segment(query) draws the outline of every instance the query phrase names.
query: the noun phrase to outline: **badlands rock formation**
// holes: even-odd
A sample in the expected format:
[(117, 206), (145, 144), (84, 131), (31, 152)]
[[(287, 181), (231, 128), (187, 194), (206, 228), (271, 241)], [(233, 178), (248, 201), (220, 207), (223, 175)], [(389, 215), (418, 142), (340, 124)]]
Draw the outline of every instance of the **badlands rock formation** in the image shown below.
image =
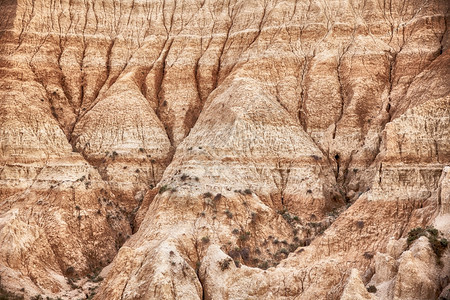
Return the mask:
[(445, 239), (450, 237), (450, 68), (449, 1), (443, 0), (75, 0), (1, 0), (0, 10), (0, 289), (27, 299), (38, 296), (69, 299), (367, 299), (447, 299), (450, 287), (450, 266)]

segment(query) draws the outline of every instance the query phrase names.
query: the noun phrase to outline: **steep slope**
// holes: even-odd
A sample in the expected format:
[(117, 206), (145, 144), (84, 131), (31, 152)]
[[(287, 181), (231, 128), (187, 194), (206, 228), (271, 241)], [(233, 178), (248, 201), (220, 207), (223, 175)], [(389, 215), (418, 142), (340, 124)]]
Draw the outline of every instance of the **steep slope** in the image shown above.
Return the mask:
[[(448, 1), (331, 1), (255, 0), (75, 1), (8, 0), (0, 3), (5, 18), (0, 21), (0, 229), (1, 285), (30, 297), (37, 294), (73, 298), (95, 290), (92, 282), (77, 290), (73, 283), (80, 277), (95, 279), (100, 269), (115, 260), (102, 274), (107, 275), (95, 299), (240, 299), (301, 299), (367, 296), (360, 284), (368, 284), (377, 268), (375, 253), (384, 253), (390, 240), (404, 238), (413, 227), (433, 224), (449, 237), (450, 233), (446, 222), (447, 176), (442, 171), (450, 161), (450, 96), (449, 5)], [(430, 286), (428, 294), (403, 296), (401, 279), (386, 292), (392, 299), (435, 297), (445, 286)], [(448, 274), (448, 266), (435, 266), (430, 258), (424, 264), (436, 269), (436, 278)], [(421, 276), (407, 284), (420, 284)]]

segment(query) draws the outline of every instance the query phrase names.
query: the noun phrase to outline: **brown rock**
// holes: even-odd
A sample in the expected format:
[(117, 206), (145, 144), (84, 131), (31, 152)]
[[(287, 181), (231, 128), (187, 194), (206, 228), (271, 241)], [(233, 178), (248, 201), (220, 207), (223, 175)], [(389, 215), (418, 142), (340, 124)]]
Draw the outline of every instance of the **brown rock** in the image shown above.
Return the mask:
[[(448, 1), (310, 1), (276, 0), (222, 1), (212, 0), (78, 1), (0, 1), (0, 235), (0, 285), (27, 298), (38, 294), (69, 299), (91, 296), (97, 286), (95, 299), (371, 299), (432, 299), (439, 295), (450, 272), (448, 262), (439, 267), (427, 240), (420, 239), (407, 250), (405, 239), (412, 227), (433, 225), (450, 238), (448, 166), (450, 162), (450, 113)], [(364, 283), (377, 285), (376, 296), (367, 292)], [(97, 273), (108, 264), (101, 274), (107, 277), (101, 283)], [(363, 282), (358, 273), (366, 271)]]

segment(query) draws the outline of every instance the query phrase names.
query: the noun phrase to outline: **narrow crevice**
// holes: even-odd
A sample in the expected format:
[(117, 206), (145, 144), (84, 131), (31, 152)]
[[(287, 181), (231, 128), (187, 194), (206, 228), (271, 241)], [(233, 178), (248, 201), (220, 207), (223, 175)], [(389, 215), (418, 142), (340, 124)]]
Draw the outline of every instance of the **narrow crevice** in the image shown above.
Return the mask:
[(112, 38), (108, 46), (106, 54), (106, 72), (104, 81), (98, 86), (96, 93), (94, 97), (94, 103), (96, 99), (97, 100), (98, 97), (100, 92), (105, 86), (108, 81), (109, 78), (111, 73), (111, 67), (112, 61), (111, 63), (112, 55), (112, 51), (114, 47), (116, 40), (115, 38)]
[[(445, 28), (440, 38), (439, 39), (440, 48), (439, 51), (439, 55), (443, 54), (444, 48), (443, 40), (446, 35), (448, 31), (448, 23), (447, 16), (444, 16), (444, 28)], [(446, 14), (448, 15), (450, 13), (449, 9)]]
[(347, 45), (343, 47), (340, 54), (338, 54), (338, 58), (337, 63), (336, 70), (338, 82), (338, 89), (340, 101), (340, 107), (338, 116), (333, 130), (332, 139), (335, 139), (336, 137), (337, 128), (339, 123), (342, 119), (344, 114), (346, 102), (346, 98), (344, 84), (342, 74), (342, 67), (345, 55), (346, 55), (352, 45), (354, 41), (356, 31), (356, 27), (354, 27), (351, 40)]
[(85, 3), (85, 16), (84, 23), (82, 31), (82, 39), (83, 47), (79, 64), (80, 70), (80, 91), (79, 89), (80, 95), (79, 102), (77, 106), (75, 122), (72, 125), (69, 131), (69, 142), (74, 149), (74, 144), (73, 133), (78, 122), (79, 122), (81, 115), (84, 103), (85, 91), (86, 84), (85, 79), (85, 73), (83, 69), (84, 65), (84, 60), (86, 55), (87, 43), (86, 36), (85, 32), (87, 27), (88, 22), (89, 4)]
[(223, 56), (225, 52), (225, 47), (228, 42), (230, 38), (230, 33), (234, 23), (234, 13), (232, 9), (231, 14), (229, 12), (229, 22), (230, 22), (227, 28), (226, 34), (223, 44), (222, 42), (222, 47), (220, 48), (218, 58), (216, 64), (217, 64), (217, 68), (214, 75), (213, 76), (213, 90), (215, 90), (218, 86), (221, 69), (221, 68), (223, 61)]
[(267, 13), (268, 0), (265, 0), (262, 14), (260, 21), (258, 24), (257, 30), (258, 30), (256, 34), (252, 39), (251, 41), (247, 46), (242, 52), (243, 53), (245, 53), (256, 41), (259, 37), (261, 35), (264, 24), (266, 20), (266, 18), (270, 13), (271, 12)]
[(26, 21), (25, 16), (28, 11), (28, 8), (25, 9), (23, 14), (22, 17), (22, 23), (21, 30), (19, 34), (18, 40), (18, 44), (15, 50), (16, 51), (19, 49), (23, 42), (24, 37), (24, 33), (28, 31), (27, 30), (35, 14), (35, 7), (36, 5), (35, 0), (32, 0), (31, 5), (31, 10), (28, 21)]
[(206, 295), (205, 286), (202, 280), (200, 275), (198, 274), (197, 273), (197, 277), (202, 289), (202, 291), (201, 300), (202, 300), (206, 299)]
[(384, 121), (386, 122), (382, 127), (382, 131), (384, 128), (385, 124), (389, 123), (391, 121), (392, 117), (391, 110), (392, 102), (392, 98), (391, 96), (393, 88), (393, 83), (395, 75), (397, 61), (397, 57), (398, 53), (402, 50), (400, 47), (400, 51), (396, 52), (390, 52), (388, 56), (389, 67), (388, 80), (389, 85), (388, 88), (388, 99), (387, 103), (385, 107), (385, 111), (388, 113), (388, 118)]
[(303, 128), (304, 131), (307, 132), (307, 115), (306, 102), (308, 98), (306, 82), (307, 75), (309, 71), (311, 63), (315, 56), (315, 52), (313, 50), (313, 53), (311, 57), (305, 55), (304, 60), (304, 62), (301, 69), (301, 75), (300, 86), (301, 90), (300, 95), (300, 101), (298, 111), (298, 118), (300, 123)]
[[(72, 111), (75, 115), (75, 111), (73, 105), (73, 100), (66, 82), (65, 79), (65, 75), (62, 68), (61, 61), (62, 56), (64, 52), (65, 45), (66, 39), (62, 31), (60, 18), (61, 14), (58, 16), (59, 32), (58, 43), (59, 47), (59, 51), (57, 57), (57, 63), (59, 70), (61, 74), (60, 79), (60, 85), (65, 96), (72, 107)], [(63, 44), (63, 40), (64, 38), (64, 42)]]
[(206, 95), (203, 95), (202, 90), (202, 85), (200, 73), (200, 61), (204, 54), (209, 48), (212, 40), (212, 35), (207, 42), (205, 50), (203, 50), (203, 37), (201, 38), (200, 47), (200, 53), (195, 63), (193, 71), (194, 75), (195, 86), (197, 94), (198, 101), (193, 105), (191, 105), (187, 112), (185, 116), (185, 120), (184, 124), (187, 131), (185, 136), (189, 135), (190, 130), (194, 127), (200, 115), (203, 110), (204, 105), (211, 91), (207, 91)]
[(84, 17), (85, 17), (82, 33), (82, 37), (83, 49), (81, 55), (80, 62), (79, 64), (81, 77), (80, 90), (80, 94), (79, 105), (77, 115), (77, 121), (78, 121), (84, 102), (84, 97), (86, 85), (85, 78), (85, 71), (83, 70), (84, 66), (84, 62), (86, 55), (87, 44), (86, 35), (85, 31), (86, 31), (87, 26), (88, 22), (89, 4), (85, 4), (85, 9), (86, 9)]
[(166, 74), (166, 63), (167, 57), (170, 51), (173, 41), (173, 39), (169, 39), (171, 40), (168, 40), (168, 46), (164, 45), (164, 47), (157, 61), (161, 64), (160, 70), (158, 76), (155, 76), (155, 82), (154, 86), (156, 91), (155, 94), (157, 98), (157, 102), (158, 104), (156, 112), (157, 115), (161, 120), (160, 115), (160, 107), (164, 104), (162, 103), (163, 99), (163, 98), (161, 94), (162, 92), (162, 87), (164, 78)]

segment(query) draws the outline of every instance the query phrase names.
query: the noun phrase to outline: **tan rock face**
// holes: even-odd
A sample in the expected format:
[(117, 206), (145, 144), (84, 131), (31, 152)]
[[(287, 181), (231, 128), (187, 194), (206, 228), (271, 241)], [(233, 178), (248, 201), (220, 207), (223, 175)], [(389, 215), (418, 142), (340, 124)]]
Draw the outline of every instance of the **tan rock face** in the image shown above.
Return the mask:
[[(430, 246), (420, 239), (407, 250), (405, 239), (412, 227), (434, 225), (449, 239), (450, 90), (449, 1), (335, 1), (253, 0), (77, 1), (0, 1), (0, 268), (2, 286), (26, 297), (41, 295), (66, 298), (93, 296), (97, 299), (419, 299), (436, 298), (448, 283), (449, 265), (437, 265)], [(104, 282), (98, 283), (97, 273), (107, 265)], [(365, 291), (369, 284), (378, 287), (375, 294)]]
[(365, 300), (376, 299), (375, 296), (370, 294), (366, 289), (363, 283), (359, 274), (358, 270), (354, 269), (353, 268), (347, 284), (342, 295), (341, 300), (349, 299), (356, 299)]
[(387, 254), (379, 253), (375, 256), (375, 273), (369, 285), (376, 286), (376, 295), (381, 299), (438, 299), (440, 281), (438, 277), (446, 274), (445, 266), (441, 263), (436, 266), (436, 255), (430, 245), (429, 240), (425, 237), (421, 237), (413, 244), (409, 250), (403, 252), (401, 256), (396, 260)]

